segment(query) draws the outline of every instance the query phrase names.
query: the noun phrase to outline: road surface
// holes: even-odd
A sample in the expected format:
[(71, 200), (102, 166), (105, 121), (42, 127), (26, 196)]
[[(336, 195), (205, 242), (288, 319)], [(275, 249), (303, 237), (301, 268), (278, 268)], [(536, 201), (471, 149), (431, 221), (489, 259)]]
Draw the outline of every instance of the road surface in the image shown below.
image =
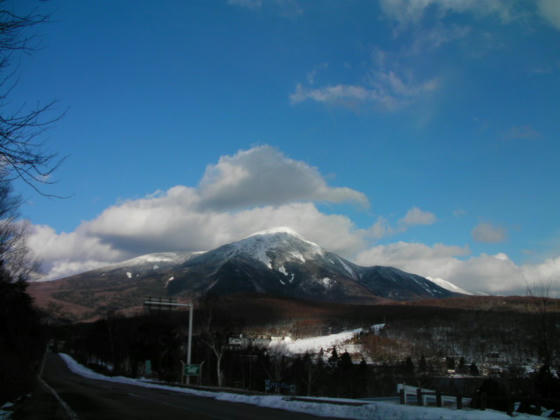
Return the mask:
[(225, 419), (263, 419), (270, 420), (318, 419), (318, 417), (288, 411), (259, 407), (251, 405), (219, 401), (209, 398), (191, 396), (183, 393), (89, 379), (76, 375), (69, 370), (63, 360), (57, 355), (48, 353), (43, 375), (44, 380), (51, 386), (77, 415), (80, 420), (90, 420), (113, 419), (117, 420), (134, 419)]

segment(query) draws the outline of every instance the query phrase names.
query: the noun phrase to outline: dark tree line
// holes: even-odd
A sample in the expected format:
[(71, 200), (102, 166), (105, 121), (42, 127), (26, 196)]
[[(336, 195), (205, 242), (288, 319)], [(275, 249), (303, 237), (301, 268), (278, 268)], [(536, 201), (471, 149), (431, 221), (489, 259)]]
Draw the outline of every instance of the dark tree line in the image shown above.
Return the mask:
[(13, 278), (0, 261), (0, 405), (5, 401), (12, 401), (28, 392), (31, 388), (39, 366), (44, 347), (44, 336), (38, 314), (32, 305), (32, 300), (26, 292), (26, 283), (22, 281), (13, 282)]

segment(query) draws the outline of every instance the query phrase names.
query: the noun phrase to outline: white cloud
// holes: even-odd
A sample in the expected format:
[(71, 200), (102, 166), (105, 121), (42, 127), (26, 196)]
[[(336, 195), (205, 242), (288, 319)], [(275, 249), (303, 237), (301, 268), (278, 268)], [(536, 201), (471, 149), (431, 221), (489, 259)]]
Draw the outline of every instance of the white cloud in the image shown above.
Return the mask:
[(441, 19), (450, 14), (470, 13), (476, 17), (484, 17), (495, 16), (504, 24), (516, 21), (526, 21), (528, 16), (538, 16), (556, 29), (560, 30), (560, 2), (556, 0), (523, 0), (519, 1), (503, 0), (380, 0), (381, 10), (388, 18), (394, 20), (401, 26), (417, 24), (430, 12), (434, 13), (437, 18)]
[(493, 225), (489, 223), (479, 223), (471, 232), (473, 239), (479, 242), (488, 243), (496, 243), (503, 242), (507, 237), (507, 232), (505, 228)]
[(186, 189), (176, 187), (157, 198), (133, 200), (109, 208), (94, 220), (82, 224), (75, 232), (56, 234), (51, 228), (39, 227), (30, 237), (28, 245), (35, 255), (46, 263), (47, 277), (52, 278), (70, 274), (146, 253), (164, 251), (192, 251), (207, 250), (248, 236), (254, 232), (278, 226), (290, 226), (307, 238), (321, 244), (328, 249), (346, 256), (351, 255), (364, 247), (363, 232), (357, 229), (349, 218), (339, 215), (327, 215), (321, 212), (311, 203), (295, 203), (278, 206), (259, 207), (242, 211), (206, 211), (191, 207), (184, 207), (179, 204), (183, 199), (177, 195), (189, 193)]
[(560, 2), (557, 0), (538, 0), (537, 4), (538, 10), (539, 15), (547, 21), (551, 25), (560, 30)]
[(404, 218), (400, 219), (399, 223), (404, 226), (425, 225), (430, 225), (436, 222), (436, 217), (433, 213), (419, 209), (418, 207), (413, 207), (405, 214)]
[(454, 41), (456, 41), (467, 37), (471, 32), (471, 28), (467, 26), (438, 24), (435, 27), (427, 29), (423, 28), (416, 30), (410, 45), (403, 50), (403, 55), (419, 55), (434, 50)]
[(353, 201), (365, 206), (369, 204), (364, 194), (348, 188), (339, 188), (329, 187), (317, 169), (303, 162), (290, 159), (277, 150), (269, 146), (261, 146), (240, 152), (232, 156), (222, 156), (217, 164), (208, 166), (197, 191), (200, 197), (200, 207), (210, 209), (235, 208), (259, 205), (278, 204), (294, 201), (325, 201), (338, 203), (346, 201)]
[(375, 223), (368, 229), (367, 234), (373, 239), (377, 240), (395, 233), (395, 231), (390, 225), (388, 221), (384, 217), (379, 217)]
[(437, 221), (436, 215), (428, 211), (424, 211), (417, 207), (410, 208), (403, 218), (399, 219), (398, 223), (396, 227), (392, 227), (388, 220), (383, 217), (379, 217), (376, 221), (366, 232), (367, 236), (375, 240), (407, 231), (411, 227), (419, 225), (431, 225)]
[(380, 0), (380, 5), (384, 14), (390, 18), (395, 20), (401, 24), (418, 23), (424, 16), (428, 10), (432, 10), (441, 17), (451, 13), (472, 13), (478, 16), (483, 16), (496, 15), (504, 22), (508, 22), (514, 18), (516, 13), (514, 2), (507, 0), (405, 0)]
[(356, 263), (364, 265), (388, 265), (425, 276), (444, 279), (470, 291), (497, 294), (525, 294), (528, 287), (539, 290), (544, 286), (549, 289), (551, 296), (560, 296), (560, 257), (548, 259), (541, 263), (517, 265), (505, 253), (499, 253), (495, 255), (482, 254), (465, 259), (459, 259), (470, 254), (469, 248), (439, 244), (433, 246), (417, 243), (398, 242), (390, 245), (380, 245), (359, 253), (356, 259)]
[(350, 107), (354, 107), (369, 104), (386, 111), (395, 111), (411, 104), (425, 94), (435, 91), (438, 87), (438, 80), (434, 78), (423, 82), (415, 82), (410, 76), (407, 80), (393, 71), (376, 71), (371, 73), (369, 85), (348, 85), (344, 84), (330, 85), (317, 88), (308, 88), (298, 83), (295, 90), (290, 96), (291, 104), (297, 104), (309, 100), (321, 103)]
[(412, 70), (402, 65), (401, 58), (380, 49), (376, 48), (372, 51), (371, 60), (371, 68), (364, 74), (360, 83), (350, 84), (328, 84), (321, 86), (315, 86), (315, 77), (311, 78), (308, 86), (298, 83), (289, 97), (291, 104), (295, 105), (307, 101), (312, 101), (325, 104), (355, 108), (366, 106), (385, 111), (395, 111), (410, 105), (439, 89), (441, 82), (436, 76), (419, 81)]
[(49, 226), (33, 226), (27, 243), (36, 258), (42, 260), (49, 279), (74, 273), (145, 253), (161, 251), (193, 251), (206, 250), (243, 238), (257, 231), (277, 226), (290, 226), (305, 236), (331, 250), (349, 256), (364, 246), (363, 232), (355, 228), (351, 220), (344, 216), (322, 214), (312, 202), (319, 201), (340, 202), (349, 200), (368, 206), (366, 195), (352, 189), (329, 187), (317, 169), (303, 162), (290, 159), (269, 146), (260, 146), (229, 156), (224, 156), (214, 165), (209, 165), (198, 187), (176, 186), (165, 192), (158, 192), (141, 199), (125, 201), (108, 208), (93, 220), (84, 222), (72, 233), (57, 233)]

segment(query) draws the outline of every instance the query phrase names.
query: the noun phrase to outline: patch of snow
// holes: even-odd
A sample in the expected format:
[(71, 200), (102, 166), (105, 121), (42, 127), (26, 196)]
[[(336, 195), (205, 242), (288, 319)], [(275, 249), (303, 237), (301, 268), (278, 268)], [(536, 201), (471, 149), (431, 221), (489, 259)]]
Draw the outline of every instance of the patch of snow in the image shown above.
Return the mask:
[(281, 279), (279, 280), (282, 285), (286, 285), (286, 283), (282, 280)]
[(307, 262), (303, 255), (300, 252), (294, 251), (289, 252), (290, 256), (301, 261), (303, 263)]
[[(333, 417), (355, 419), (386, 420), (425, 419), (472, 420), (476, 419), (489, 420), (510, 420), (511, 418), (505, 413), (492, 410), (458, 410), (440, 407), (423, 407), (376, 401), (363, 401), (365, 404), (357, 406), (339, 403), (362, 401), (356, 400), (318, 397), (317, 399), (330, 401), (327, 403), (314, 402), (312, 398), (306, 397), (305, 401), (288, 399), (284, 396), (278, 395), (258, 395), (236, 394), (224, 392), (215, 392), (176, 387), (148, 382), (144, 380), (129, 378), (120, 376), (110, 377), (94, 372), (76, 362), (73, 358), (66, 354), (59, 354), (71, 371), (83, 377), (110, 382), (127, 384), (142, 387), (171, 391), (200, 397), (213, 398), (217, 400), (248, 404), (264, 407), (279, 409), (323, 417)], [(539, 419), (542, 417), (516, 413), (516, 419)]]
[(99, 269), (102, 271), (108, 271), (120, 268), (149, 264), (163, 263), (174, 264), (179, 264), (187, 260), (193, 255), (204, 252), (197, 252), (193, 253), (187, 252), (182, 253), (174, 252), (162, 252), (160, 253), (155, 253), (143, 255), (117, 263), (111, 264)]
[(342, 258), (338, 258), (339, 261), (347, 272), (354, 278), (356, 277), (354, 271), (346, 264)]
[(450, 282), (440, 278), (435, 278), (427, 276), (425, 278), (432, 282), (445, 289), (453, 292), (465, 294), (469, 295), (473, 295), (474, 294)]
[(159, 269), (159, 267), (157, 264), (153, 266), (153, 270), (155, 270)]
[(247, 255), (263, 263), (270, 269), (272, 269), (272, 258), (276, 258), (275, 263), (279, 264), (283, 262), (278, 260), (279, 258), (297, 260), (305, 263), (307, 259), (311, 258), (316, 255), (321, 255), (325, 254), (321, 247), (314, 243), (306, 240), (289, 228), (276, 228), (256, 233), (242, 240), (225, 246), (225, 258), (230, 258), (240, 253)]
[(294, 279), (294, 274), (292, 273), (290, 273), (289, 283), (292, 283)]
[(321, 278), (320, 282), (323, 286), (327, 288), (331, 288), (334, 284), (335, 282), (331, 279), (328, 277), (326, 277), (322, 279)]
[(172, 282), (174, 280), (174, 276), (171, 276), (166, 282), (164, 287), (167, 288), (170, 282)]
[(295, 237), (311, 246), (320, 250), (322, 255), (322, 250), (319, 245), (306, 239), (297, 232), (291, 228), (283, 226), (285, 227), (277, 227), (264, 230), (254, 233), (247, 238), (250, 238), (256, 236), (272, 235), (280, 233), (284, 233)]
[(284, 275), (284, 276), (288, 276), (288, 273), (283, 265), (281, 265), (278, 269), (278, 271)]
[(384, 323), (378, 323), (380, 324), (375, 324), (370, 326), (370, 330), (376, 334), (376, 335), (384, 328), (386, 324)]
[(5, 409), (0, 409), (0, 419), (5, 420), (11, 420), (13, 412), (4, 410)]
[(132, 273), (130, 272), (126, 272), (126, 276), (130, 279), (132, 278)]

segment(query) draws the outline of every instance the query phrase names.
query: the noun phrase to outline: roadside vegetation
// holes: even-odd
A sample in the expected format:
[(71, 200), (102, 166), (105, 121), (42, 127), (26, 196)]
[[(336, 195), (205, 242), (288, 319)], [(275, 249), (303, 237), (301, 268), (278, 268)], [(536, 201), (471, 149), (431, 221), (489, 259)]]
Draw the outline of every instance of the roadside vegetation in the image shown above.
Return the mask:
[[(230, 301), (208, 300), (196, 307), (192, 363), (204, 363), (201, 376), (193, 379), (194, 384), (229, 387), (264, 392), (336, 397), (371, 397), (395, 395), (397, 383), (401, 383), (439, 390), (449, 395), (459, 394), (474, 398), (474, 404), (480, 404), (480, 391), (485, 393), (484, 405), (506, 411), (509, 403), (519, 402), (522, 410), (536, 412), (538, 405), (558, 409), (560, 388), (558, 352), (553, 352), (548, 356), (542, 353), (541, 333), (534, 326), (541, 315), (533, 310), (516, 311), (460, 309), (405, 305), (371, 307), (369, 315), (362, 313), (360, 318), (351, 310), (343, 317), (338, 309), (334, 318), (319, 310), (314, 316), (304, 311), (291, 318), (269, 318), (234, 310)], [(82, 363), (105, 374), (139, 377), (146, 376), (170, 382), (181, 382), (181, 363), (186, 354), (187, 314), (179, 312), (156, 312), (128, 317), (112, 314), (93, 323), (61, 325), (52, 329), (56, 350), (70, 354)], [(364, 328), (349, 344), (354, 345), (355, 352), (343, 346), (325, 348), (315, 353), (291, 354), (280, 346), (256, 345), (257, 337), (288, 337), (292, 339), (329, 334), (358, 327)], [(551, 325), (559, 325), (558, 312), (550, 312)], [(385, 322), (385, 327), (377, 331), (368, 330), (370, 325)], [(244, 346), (235, 337), (254, 337)], [(559, 339), (556, 330), (547, 334), (548, 339)], [(220, 351), (220, 368), (215, 349)], [(546, 348), (558, 348), (558, 341)], [(150, 361), (150, 373), (146, 369), (146, 360)]]

